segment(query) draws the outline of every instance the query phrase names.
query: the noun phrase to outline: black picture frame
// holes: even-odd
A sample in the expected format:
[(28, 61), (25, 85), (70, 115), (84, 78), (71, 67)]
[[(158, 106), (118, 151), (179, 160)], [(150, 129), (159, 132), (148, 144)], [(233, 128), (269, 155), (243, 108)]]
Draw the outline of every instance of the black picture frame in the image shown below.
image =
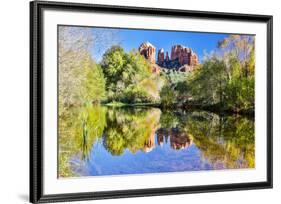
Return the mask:
[[(136, 7), (116, 6), (87, 4), (54, 2), (34, 1), (30, 3), (30, 202), (35, 203), (84, 200), (148, 196), (195, 193), (225, 191), (259, 189), (272, 188), (273, 186), (273, 127), (273, 73), (273, 16), (267, 15), (260, 15), (216, 12), (177, 10), (153, 8)], [(44, 78), (43, 71), (43, 34), (42, 29), (44, 22), (42, 12), (47, 9), (56, 10), (66, 10), (76, 12), (88, 12), (97, 11), (111, 13), (147, 15), (200, 18), (205, 19), (231, 20), (257, 22), (263, 22), (267, 24), (267, 46), (266, 50), (267, 66), (267, 151), (267, 180), (264, 182), (257, 182), (214, 185), (192, 186), (130, 190), (97, 192), (89, 192), (65, 194), (44, 195), (43, 190), (43, 174), (44, 170), (43, 161), (43, 122), (44, 118), (43, 109), (43, 82)]]

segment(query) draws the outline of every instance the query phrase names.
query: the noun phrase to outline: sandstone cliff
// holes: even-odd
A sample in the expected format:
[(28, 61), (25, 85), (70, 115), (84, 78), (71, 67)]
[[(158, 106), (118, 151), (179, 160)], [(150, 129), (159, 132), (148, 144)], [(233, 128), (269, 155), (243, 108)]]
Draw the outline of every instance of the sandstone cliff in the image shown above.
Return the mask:
[(152, 63), (155, 63), (155, 57), (156, 49), (152, 44), (148, 42), (145, 42), (141, 44), (139, 48), (139, 51), (141, 55), (142, 55), (148, 60)]
[[(156, 64), (155, 63), (161, 67), (169, 69), (174, 69), (178, 71), (185, 72), (189, 72), (193, 71), (194, 67), (199, 64), (198, 57), (193, 51), (191, 48), (188, 48), (181, 45), (174, 45), (171, 50), (171, 55), (169, 58), (169, 54), (170, 53), (166, 52), (166, 56), (163, 48), (159, 49), (157, 56), (157, 64), (155, 59), (156, 49), (151, 43), (147, 42), (140, 44), (139, 50), (140, 54), (144, 56), (147, 60), (154, 64)], [(155, 67), (155, 72), (159, 73), (159, 69)]]

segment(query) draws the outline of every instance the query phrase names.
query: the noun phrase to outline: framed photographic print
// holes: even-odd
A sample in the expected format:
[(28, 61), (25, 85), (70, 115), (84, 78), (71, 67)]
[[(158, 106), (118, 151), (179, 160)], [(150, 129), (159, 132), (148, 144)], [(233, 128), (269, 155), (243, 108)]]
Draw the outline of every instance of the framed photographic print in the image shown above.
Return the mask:
[(226, 13), (101, 5), (35, 1), (30, 4), (30, 166), (30, 203), (65, 201), (190, 193), (271, 188), (273, 184), (272, 173), (272, 35), (273, 16)]

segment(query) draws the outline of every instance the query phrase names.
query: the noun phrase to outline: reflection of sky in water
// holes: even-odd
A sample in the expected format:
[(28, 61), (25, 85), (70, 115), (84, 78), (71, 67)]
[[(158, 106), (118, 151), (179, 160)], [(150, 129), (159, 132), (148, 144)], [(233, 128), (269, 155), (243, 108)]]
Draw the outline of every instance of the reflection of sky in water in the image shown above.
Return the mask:
[(183, 113), (171, 112), (154, 108), (148, 109), (109, 109), (93, 108), (90, 113), (86, 127), (75, 141), (74, 139), (71, 144), (76, 145), (77, 150), (70, 156), (68, 160), (71, 170), (75, 176), (87, 176), (110, 175), (174, 172), (227, 169), (248, 168), (255, 168), (254, 141), (254, 121), (246, 117), (231, 115), (220, 116), (209, 112), (194, 112)]
[(102, 139), (100, 139), (94, 143), (89, 156), (87, 160), (83, 162), (83, 167), (80, 166), (82, 161), (79, 160), (79, 157), (73, 157), (71, 163), (81, 167), (74, 170), (80, 175), (86, 176), (101, 175), (130, 174), (151, 173), (187, 171), (206, 170), (212, 169), (212, 166), (208, 162), (201, 158), (200, 150), (196, 146), (195, 144), (192, 144), (188, 147), (178, 150), (171, 148), (170, 139), (164, 140), (161, 146), (157, 142), (157, 135), (154, 136), (155, 147), (149, 152), (144, 152), (143, 150), (139, 150), (135, 153), (131, 153), (127, 148), (122, 155), (116, 156), (111, 155), (108, 151), (104, 148)]

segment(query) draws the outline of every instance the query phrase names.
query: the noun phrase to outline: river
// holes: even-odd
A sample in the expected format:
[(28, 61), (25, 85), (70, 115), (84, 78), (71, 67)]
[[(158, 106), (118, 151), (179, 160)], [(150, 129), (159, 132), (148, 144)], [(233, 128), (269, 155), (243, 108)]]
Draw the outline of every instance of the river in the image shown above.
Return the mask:
[(83, 108), (73, 110), (73, 114), (67, 118), (60, 119), (59, 160), (59, 174), (63, 177), (74, 176), (78, 177), (83, 176), (90, 176), (113, 175), (193, 171), (232, 169), (251, 168), (255, 168), (255, 149), (254, 118), (247, 117), (239, 115), (221, 115), (201, 110), (183, 111), (185, 110), (163, 110), (156, 108), (113, 108), (98, 106)]

